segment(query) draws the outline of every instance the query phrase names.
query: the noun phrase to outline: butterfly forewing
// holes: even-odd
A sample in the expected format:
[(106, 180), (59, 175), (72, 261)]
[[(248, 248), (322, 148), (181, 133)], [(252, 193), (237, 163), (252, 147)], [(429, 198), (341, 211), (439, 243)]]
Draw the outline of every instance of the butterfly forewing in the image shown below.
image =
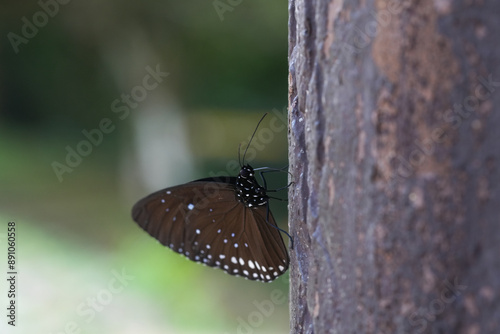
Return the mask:
[(204, 179), (158, 191), (142, 199), (133, 207), (132, 214), (134, 220), (146, 231), (166, 246), (194, 261), (203, 263), (209, 266), (220, 268), (233, 275), (240, 275), (252, 280), (271, 281), (287, 270), (289, 259), (284, 243), (272, 215), (268, 210), (267, 205), (249, 208), (236, 198), (236, 178), (228, 178), (223, 182), (219, 179)]

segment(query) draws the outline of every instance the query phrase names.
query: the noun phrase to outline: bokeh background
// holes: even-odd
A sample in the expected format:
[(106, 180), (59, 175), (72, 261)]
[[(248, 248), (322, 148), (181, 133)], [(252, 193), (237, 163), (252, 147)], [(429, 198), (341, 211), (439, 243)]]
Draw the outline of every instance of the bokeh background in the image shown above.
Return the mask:
[[(286, 122), (287, 84), (287, 1), (248, 0), (236, 1), (176, 1), (172, 0), (116, 1), (43, 0), (2, 3), (0, 9), (0, 220), (0, 267), (6, 276), (6, 232), (8, 220), (17, 224), (18, 306), (17, 327), (7, 326), (5, 312), (0, 313), (0, 333), (288, 333), (288, 274), (269, 284), (247, 281), (189, 261), (157, 243), (131, 221), (130, 212), (133, 203), (152, 191), (214, 174), (234, 174), (239, 144), (245, 145), (262, 115), (269, 112), (261, 127), (264, 131), (247, 159), (254, 166), (284, 167), (287, 163)], [(286, 228), (286, 202), (274, 201), (271, 205), (280, 226)], [(157, 68), (170, 75), (148, 82), (151, 89), (144, 89), (144, 77)], [(286, 185), (287, 173), (269, 175), (269, 188)], [(0, 280), (0, 310), (7, 304), (6, 279)], [(92, 133), (95, 144), (87, 147), (85, 133)], [(85, 152), (79, 158), (66, 157), (71, 150)], [(108, 132), (99, 136), (96, 131), (104, 123)]]

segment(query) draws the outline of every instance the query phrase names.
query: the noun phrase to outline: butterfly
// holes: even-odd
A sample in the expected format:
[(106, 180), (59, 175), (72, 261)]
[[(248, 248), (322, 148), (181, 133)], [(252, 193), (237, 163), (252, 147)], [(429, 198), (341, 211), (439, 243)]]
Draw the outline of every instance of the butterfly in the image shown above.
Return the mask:
[[(254, 169), (248, 164), (240, 163), (241, 169), (236, 177), (205, 178), (157, 191), (138, 201), (132, 208), (132, 218), (143, 229), (162, 244), (193, 261), (224, 270), (228, 274), (244, 277), (251, 280), (270, 282), (286, 272), (289, 265), (289, 256), (280, 232), (287, 233), (278, 227), (269, 207), (269, 198), (264, 178), (264, 187), (259, 185), (254, 172), (268, 168)], [(250, 143), (265, 115), (259, 122), (251, 138), (243, 156), (243, 162)]]

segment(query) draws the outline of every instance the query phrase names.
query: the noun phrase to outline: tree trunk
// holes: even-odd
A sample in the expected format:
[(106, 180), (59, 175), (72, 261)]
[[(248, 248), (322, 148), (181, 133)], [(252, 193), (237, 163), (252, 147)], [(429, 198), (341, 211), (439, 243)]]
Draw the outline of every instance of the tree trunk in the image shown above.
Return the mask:
[(295, 183), (290, 189), (289, 221), (295, 247), (291, 250), (291, 332), (296, 333), (500, 333), (500, 173), (499, 169), (500, 147), (500, 42), (500, 1), (422, 0), (418, 1), (382, 0), (350, 1), (289, 0), (289, 114), (290, 170)]

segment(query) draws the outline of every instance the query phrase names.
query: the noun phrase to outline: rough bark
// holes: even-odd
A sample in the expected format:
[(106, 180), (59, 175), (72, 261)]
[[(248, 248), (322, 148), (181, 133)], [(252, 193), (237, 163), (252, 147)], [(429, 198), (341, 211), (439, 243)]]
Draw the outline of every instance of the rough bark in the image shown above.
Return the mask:
[(297, 333), (500, 333), (500, 176), (498, 167), (500, 155), (500, 47), (500, 2), (491, 0), (477, 1), (430, 0), (412, 1), (289, 0), (289, 141), (290, 169), (295, 184), (290, 189), (289, 228), (295, 241), (291, 256), (291, 332)]

